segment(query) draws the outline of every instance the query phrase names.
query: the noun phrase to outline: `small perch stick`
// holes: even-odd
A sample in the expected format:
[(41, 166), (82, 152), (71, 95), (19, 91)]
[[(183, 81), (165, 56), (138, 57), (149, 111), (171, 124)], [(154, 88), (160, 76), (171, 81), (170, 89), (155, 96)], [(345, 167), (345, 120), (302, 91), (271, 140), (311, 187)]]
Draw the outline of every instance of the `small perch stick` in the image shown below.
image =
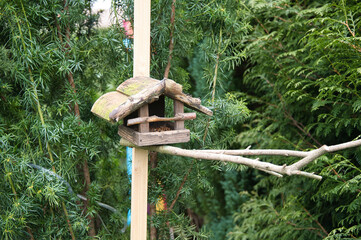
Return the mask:
[(127, 124), (127, 126), (129, 126), (147, 122), (156, 122), (169, 121), (188, 120), (192, 120), (196, 118), (196, 113), (179, 113), (174, 117), (168, 118), (155, 116), (155, 115), (148, 117), (140, 117), (132, 119), (128, 119)]

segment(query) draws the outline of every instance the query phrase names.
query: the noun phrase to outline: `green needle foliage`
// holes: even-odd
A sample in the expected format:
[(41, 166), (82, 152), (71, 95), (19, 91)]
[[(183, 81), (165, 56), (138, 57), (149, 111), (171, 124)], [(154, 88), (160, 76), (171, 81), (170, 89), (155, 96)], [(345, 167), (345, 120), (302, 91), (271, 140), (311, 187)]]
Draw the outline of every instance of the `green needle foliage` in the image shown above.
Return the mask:
[[(124, 213), (129, 206), (128, 195), (129, 183), (124, 166), (120, 163), (125, 156), (116, 144), (118, 138), (108, 125), (95, 118), (89, 111), (96, 98), (106, 89), (117, 83), (119, 77), (127, 77), (130, 73), (127, 67), (129, 63), (128, 55), (121, 43), (124, 35), (115, 29), (96, 32), (93, 28), (98, 16), (86, 14), (90, 8), (91, 1), (20, 1), (0, 1), (1, 42), (0, 103), (0, 123), (1, 141), (0, 160), (1, 190), (0, 225), (1, 239), (85, 239), (97, 233), (99, 237), (105, 237), (124, 226)], [(96, 202), (103, 202), (116, 208), (115, 212), (100, 207)], [(89, 200), (84, 202), (79, 199), (76, 194), (83, 194)], [(108, 179), (108, 175), (113, 175), (114, 179)], [(106, 227), (105, 223), (113, 223)], [(111, 52), (112, 58), (108, 57)]]
[[(360, 47), (359, 30), (360, 4), (356, 1), (303, 1), (299, 2), (283, 1), (250, 1), (243, 4), (249, 11), (249, 21), (254, 23), (254, 28), (244, 40), (244, 49), (248, 65), (241, 82), (242, 89), (240, 96), (244, 97), (251, 111), (250, 120), (243, 128), (237, 139), (239, 146), (244, 147), (251, 145), (255, 148), (277, 148), (307, 150), (326, 144), (330, 145), (352, 140), (360, 136), (360, 123), (358, 118), (359, 90), (358, 81), (359, 75)], [(360, 229), (358, 213), (359, 189), (358, 179), (360, 173), (359, 148), (341, 152), (342, 155), (325, 155), (308, 167), (308, 171), (320, 172), (324, 178), (320, 183), (297, 177), (278, 179), (268, 176), (261, 179), (252, 190), (241, 194), (250, 199), (241, 205), (238, 212), (234, 214), (235, 228), (227, 235), (232, 239), (359, 239)], [(279, 158), (270, 158), (270, 161), (281, 164), (290, 163), (290, 159)]]
[[(133, 0), (116, 0), (112, 2), (113, 12), (124, 14), (115, 16), (116, 24), (106, 29), (95, 28), (99, 15), (90, 14), (92, 1), (34, 1), (12, 0), (0, 2), (0, 239), (129, 239), (129, 229), (125, 225), (127, 212), (130, 207), (130, 185), (126, 170), (124, 147), (119, 146), (116, 127), (92, 115), (90, 109), (95, 100), (106, 92), (112, 91), (123, 81), (132, 76), (132, 46), (125, 46), (123, 42), (126, 38), (121, 23), (123, 19), (133, 21)], [(361, 3), (352, 0), (306, 1), (274, 0), (241, 1), (223, 0), (152, 0), (151, 53), (151, 76), (160, 80), (166, 76), (182, 84), (186, 92), (202, 99), (202, 103), (213, 110), (214, 117), (198, 114), (197, 119), (185, 123), (191, 131), (191, 141), (178, 146), (189, 149), (242, 149), (246, 147), (307, 150), (357, 139), (361, 133), (360, 110), (361, 41), (360, 34)], [(163, 199), (168, 208), (151, 213), (148, 219), (149, 239), (234, 239), (361, 239), (360, 157), (361, 151), (357, 148), (322, 156), (304, 169), (324, 176), (320, 182), (295, 176), (279, 178), (238, 165), (161, 155), (150, 163), (148, 201), (151, 209)], [(280, 165), (294, 163), (297, 158), (275, 157), (261, 157), (261, 161), (269, 161)], [(167, 102), (167, 114), (172, 114), (171, 103)]]

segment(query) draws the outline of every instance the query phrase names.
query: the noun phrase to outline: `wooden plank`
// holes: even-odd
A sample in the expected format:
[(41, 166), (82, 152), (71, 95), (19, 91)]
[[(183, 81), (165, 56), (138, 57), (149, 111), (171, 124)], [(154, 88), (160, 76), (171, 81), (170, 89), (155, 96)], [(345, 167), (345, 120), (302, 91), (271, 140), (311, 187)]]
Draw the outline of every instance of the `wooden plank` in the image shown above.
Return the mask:
[(148, 179), (148, 151), (138, 148), (133, 148), (133, 152), (132, 154), (133, 158), (132, 163), (132, 179), (131, 202), (131, 240), (146, 240), (147, 226), (147, 201)]
[(180, 94), (176, 95), (170, 96), (172, 98), (179, 101), (184, 103), (188, 107), (194, 110), (200, 111), (201, 112), (207, 115), (212, 116), (213, 114), (213, 112), (209, 109), (208, 108), (201, 105), (200, 103), (201, 103), (200, 99), (196, 98), (194, 98), (185, 94)]
[(133, 69), (133, 77), (139, 77), (141, 76), (146, 77), (150, 77), (150, 4), (151, 0), (134, 0), (134, 55), (133, 62), (134, 60)]
[[(140, 108), (138, 112), (139, 112), (139, 116), (142, 117), (149, 117), (149, 111), (148, 104)], [(139, 132), (141, 133), (145, 132), (149, 132), (149, 122), (144, 122), (139, 125)], [(129, 123), (129, 120), (128, 121)]]
[(141, 77), (137, 77), (131, 78), (125, 81), (117, 87), (117, 91), (129, 96), (136, 94), (143, 90), (151, 87), (159, 83), (161, 81), (159, 80), (148, 77), (140, 76)]
[[(177, 100), (174, 100), (174, 116), (177, 116), (177, 114), (183, 114), (184, 112), (184, 104), (181, 102)], [(178, 121), (175, 121), (174, 129), (177, 130), (185, 129), (184, 128), (184, 121), (176, 120)]]
[(118, 134), (125, 139), (131, 142), (137, 146), (144, 146), (159, 145), (179, 143), (188, 142), (190, 139), (190, 130), (186, 129), (180, 130), (175, 130), (160, 132), (154, 132), (140, 133), (122, 125), (119, 125)]
[(174, 116), (176, 117), (165, 118), (167, 117), (159, 117), (155, 115), (148, 117), (141, 117), (130, 119), (128, 119), (127, 124), (127, 126), (130, 126), (146, 122), (160, 122), (169, 121), (192, 120), (196, 118), (196, 113), (178, 113)]
[[(131, 240), (147, 240), (147, 199), (148, 177), (148, 152), (138, 148), (133, 148), (132, 173), (131, 207), (131, 235), (130, 233)], [(133, 77), (137, 77), (141, 76), (148, 77), (150, 76), (150, 26), (151, 0), (134, 0), (134, 38)]]
[(126, 127), (122, 125), (119, 125), (118, 130), (118, 134), (122, 137), (126, 139), (136, 145), (139, 145), (139, 137), (137, 133), (137, 132), (130, 128)]
[(182, 85), (177, 83), (174, 81), (170, 79), (164, 79), (165, 81), (165, 86), (166, 84), (165, 91), (167, 93), (169, 93), (173, 95), (180, 94), (184, 93), (183, 92), (183, 88)]
[(115, 91), (104, 94), (93, 104), (91, 111), (92, 112), (96, 115), (108, 121), (110, 121), (109, 114), (117, 107), (128, 100), (128, 97), (125, 95)]
[(182, 92), (182, 86), (179, 84), (170, 79), (165, 79), (165, 95), (175, 100), (177, 100), (183, 103), (188, 107), (195, 110), (199, 111), (210, 116), (213, 116), (213, 112), (209, 109), (201, 105), (201, 100), (198, 98), (194, 98)]
[(157, 145), (172, 144), (177, 143), (188, 142), (190, 139), (190, 132), (187, 128), (183, 130), (176, 130), (161, 132), (140, 133), (137, 133), (139, 141), (138, 142), (138, 146), (146, 146)]

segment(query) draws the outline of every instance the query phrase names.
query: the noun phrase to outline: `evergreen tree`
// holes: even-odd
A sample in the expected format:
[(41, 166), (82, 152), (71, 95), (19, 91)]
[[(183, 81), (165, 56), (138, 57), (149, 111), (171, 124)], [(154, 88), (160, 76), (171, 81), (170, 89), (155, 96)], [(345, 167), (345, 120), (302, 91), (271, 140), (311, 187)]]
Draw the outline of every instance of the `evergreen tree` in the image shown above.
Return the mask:
[[(95, 29), (98, 15), (90, 14), (92, 1), (13, 1), (0, 1), (0, 147), (0, 225), (1, 239), (84, 239), (97, 237), (101, 239), (129, 239), (125, 217), (130, 205), (129, 196), (130, 186), (125, 163), (125, 149), (119, 145), (115, 127), (91, 115), (90, 109), (95, 100), (104, 93), (113, 90), (123, 81), (132, 76), (132, 48), (122, 42), (126, 37), (120, 23), (123, 19), (132, 22), (133, 1), (113, 1), (114, 12), (122, 11), (122, 15), (116, 15), (117, 24), (107, 29)], [(191, 142), (179, 146), (190, 149), (266, 148), (306, 150), (317, 148), (324, 144), (332, 145), (356, 139), (360, 134), (359, 64), (361, 48), (360, 39), (360, 4), (356, 1), (295, 1), (283, 0), (265, 1), (198, 0), (194, 1), (157, 0), (152, 2), (151, 76), (158, 79), (168, 77), (182, 84), (187, 92), (202, 99), (203, 103), (214, 111), (214, 117), (198, 116), (196, 120), (186, 123), (191, 132)], [(319, 173), (324, 178), (320, 182), (295, 176), (280, 178), (238, 165), (196, 160), (152, 153), (149, 183), (149, 203), (152, 210), (149, 219), (149, 239), (189, 239), (360, 239), (360, 186), (360, 148), (322, 156), (307, 167), (306, 171)], [(270, 156), (264, 160), (279, 164), (290, 163), (297, 159)], [(162, 198), (168, 206), (160, 212), (155, 210)], [(169, 112), (172, 104), (166, 103)]]
[[(124, 224), (123, 214), (129, 205), (127, 196), (129, 187), (126, 171), (120, 160), (124, 158), (124, 154), (118, 150), (116, 134), (109, 131), (109, 127), (92, 116), (89, 110), (95, 100), (100, 93), (98, 89), (104, 89), (113, 83), (120, 76), (129, 75), (127, 53), (121, 43), (124, 35), (116, 29), (95, 32), (93, 28), (98, 16), (89, 14), (91, 1), (0, 1), (1, 43), (1, 69), (0, 76), (1, 116), (0, 121), (1, 143), (0, 161), (1, 189), (0, 225), (1, 239), (18, 239), (22, 238), (39, 239), (84, 239), (97, 236), (104, 237), (122, 228)], [(107, 51), (113, 56), (110, 60)]]
[[(357, 138), (360, 134), (360, 124), (357, 118), (358, 108), (358, 63), (360, 59), (358, 31), (360, 13), (359, 9), (360, 5), (357, 1), (304, 1), (300, 2), (282, 1), (260, 1), (244, 3), (250, 13), (250, 21), (254, 23), (253, 31), (244, 40), (244, 48), (248, 58), (249, 66), (242, 79), (242, 97), (246, 98), (251, 111), (249, 123), (245, 125), (238, 138), (239, 147), (251, 145), (256, 148), (280, 148), (305, 150), (327, 144), (341, 143)], [(293, 177), (278, 179), (268, 176), (263, 177), (254, 187), (253, 192), (249, 191), (241, 195), (249, 198), (235, 215), (236, 226), (229, 235), (233, 239), (355, 239), (360, 237), (359, 229), (358, 208), (355, 203), (359, 201), (359, 188), (356, 182), (359, 177), (359, 148), (321, 157), (316, 163), (309, 167), (308, 171), (320, 172), (325, 180), (319, 182)], [(280, 157), (269, 159), (273, 162), (287, 162)]]

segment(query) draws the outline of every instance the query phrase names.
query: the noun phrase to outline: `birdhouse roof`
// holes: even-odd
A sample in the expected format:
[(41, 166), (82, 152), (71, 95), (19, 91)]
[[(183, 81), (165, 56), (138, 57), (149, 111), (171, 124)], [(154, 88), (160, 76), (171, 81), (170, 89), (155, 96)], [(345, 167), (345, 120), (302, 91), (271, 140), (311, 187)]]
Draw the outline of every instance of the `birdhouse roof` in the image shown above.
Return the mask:
[(93, 113), (102, 118), (109, 121), (118, 121), (124, 118), (144, 105), (149, 104), (159, 99), (159, 97), (163, 94), (175, 100), (177, 100), (183, 103), (188, 107), (208, 115), (212, 116), (212, 111), (201, 105), (201, 100), (197, 98), (194, 98), (182, 92), (182, 85), (181, 85), (170, 79), (159, 80), (147, 77), (136, 77), (127, 80), (118, 86), (116, 90), (102, 95), (94, 104), (91, 110)]

